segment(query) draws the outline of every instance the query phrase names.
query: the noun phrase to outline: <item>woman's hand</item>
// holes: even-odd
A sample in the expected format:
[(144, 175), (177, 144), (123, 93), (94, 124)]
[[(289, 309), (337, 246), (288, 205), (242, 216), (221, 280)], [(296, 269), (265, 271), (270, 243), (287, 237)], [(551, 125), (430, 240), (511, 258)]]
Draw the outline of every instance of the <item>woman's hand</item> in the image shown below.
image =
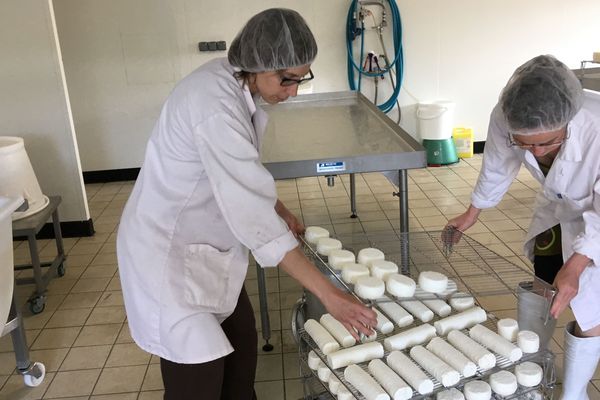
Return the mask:
[(569, 306), (571, 300), (577, 295), (579, 287), (579, 277), (583, 271), (592, 260), (587, 257), (578, 253), (574, 253), (567, 261), (559, 271), (554, 281), (554, 285), (558, 291), (554, 299), (550, 312), (554, 318), (558, 318), (561, 313)]
[(476, 223), (481, 210), (471, 205), (464, 213), (448, 221), (442, 233), (442, 242), (444, 243), (457, 244), (462, 236), (462, 233)]
[(305, 232), (305, 226), (299, 221), (295, 215), (290, 212), (280, 200), (278, 200), (275, 209), (278, 214), (284, 221), (295, 236), (297, 237)]
[(325, 294), (321, 300), (329, 313), (336, 319), (343, 324), (345, 328), (349, 331), (356, 340), (359, 341), (359, 332), (369, 337), (374, 333), (371, 328), (377, 326), (377, 315), (373, 310), (367, 307), (351, 295), (335, 287), (334, 287)]

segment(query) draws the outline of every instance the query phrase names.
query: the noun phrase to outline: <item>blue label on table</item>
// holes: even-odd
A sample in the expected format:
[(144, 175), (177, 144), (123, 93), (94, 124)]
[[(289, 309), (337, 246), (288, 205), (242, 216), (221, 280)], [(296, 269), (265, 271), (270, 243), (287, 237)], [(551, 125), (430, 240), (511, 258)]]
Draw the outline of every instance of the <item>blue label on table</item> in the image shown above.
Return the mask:
[(346, 169), (345, 162), (338, 161), (340, 162), (327, 162), (317, 163), (317, 173), (338, 172), (345, 171)]

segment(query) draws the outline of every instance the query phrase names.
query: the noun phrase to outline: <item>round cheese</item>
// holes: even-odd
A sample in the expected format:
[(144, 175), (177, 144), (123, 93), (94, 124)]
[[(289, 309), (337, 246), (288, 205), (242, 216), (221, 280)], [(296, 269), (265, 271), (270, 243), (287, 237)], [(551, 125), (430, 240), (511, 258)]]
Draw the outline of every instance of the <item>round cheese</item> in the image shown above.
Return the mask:
[(359, 277), (369, 277), (369, 271), (367, 267), (362, 264), (352, 263), (344, 264), (342, 271), (342, 277), (343, 281), (350, 284), (354, 284)]
[(463, 311), (473, 307), (475, 303), (473, 297), (465, 293), (461, 292), (455, 292), (451, 297), (449, 301), (450, 306), (457, 311)]
[(515, 372), (518, 383), (523, 386), (528, 387), (533, 387), (538, 385), (542, 380), (543, 375), (543, 371), (541, 367), (537, 364), (532, 362), (523, 362), (515, 367)]
[(451, 388), (451, 389), (444, 390), (437, 393), (436, 400), (464, 400), (465, 398), (462, 392), (459, 390), (455, 388)]
[(497, 330), (499, 335), (512, 342), (515, 342), (517, 339), (517, 334), (519, 329), (517, 321), (513, 319), (509, 318), (505, 318), (497, 321)]
[(495, 373), (491, 375), (489, 381), (492, 391), (502, 396), (509, 396), (515, 393), (518, 387), (517, 380), (516, 376), (512, 373), (504, 370)]
[(379, 298), (384, 295), (385, 290), (385, 286), (384, 282), (380, 279), (375, 277), (367, 276), (361, 276), (356, 279), (354, 288), (355, 294), (364, 299), (375, 299)]
[(388, 275), (386, 282), (386, 288), (389, 293), (395, 296), (400, 297), (411, 297), (415, 294), (416, 285), (415, 281), (409, 277), (401, 274), (396, 273)]
[(304, 236), (305, 236), (306, 241), (310, 243), (311, 244), (316, 245), (319, 239), (324, 238), (328, 238), (330, 235), (329, 231), (321, 227), (315, 226), (310, 226), (306, 228)]
[(331, 369), (326, 365), (322, 362), (321, 362), (318, 367), (317, 372), (319, 378), (322, 382), (327, 383), (332, 373)]
[(372, 261), (369, 267), (372, 276), (379, 278), (385, 281), (389, 275), (393, 274), (398, 272), (398, 266), (394, 262), (383, 260), (376, 260)]
[(464, 386), (464, 394), (467, 400), (490, 400), (492, 393), (491, 388), (489, 384), (483, 381), (476, 380), (468, 382)]
[(342, 249), (336, 249), (338, 250), (333, 250), (329, 253), (328, 258), (328, 262), (331, 267), (336, 270), (339, 270), (343, 269), (343, 264), (348, 263), (355, 263), (355, 255), (350, 251)]
[(418, 281), (420, 288), (425, 291), (433, 293), (441, 293), (445, 291), (447, 287), (448, 283), (448, 277), (438, 272), (432, 271), (424, 271), (419, 274)]
[(520, 349), (525, 353), (534, 353), (539, 351), (540, 344), (540, 340), (538, 334), (532, 331), (527, 330), (523, 330), (518, 333), (517, 338), (517, 344)]
[(322, 238), (318, 239), (317, 244), (317, 253), (323, 256), (328, 256), (333, 250), (337, 250), (342, 249), (342, 244), (338, 239), (328, 238)]
[(385, 257), (383, 252), (381, 250), (374, 248), (365, 248), (360, 250), (358, 254), (357, 259), (358, 263), (363, 264), (370, 267), (370, 263), (377, 260), (384, 260)]
[(318, 355), (316, 354), (314, 350), (311, 350), (308, 355), (308, 364), (309, 368), (316, 371), (318, 368), (320, 362), (322, 362)]

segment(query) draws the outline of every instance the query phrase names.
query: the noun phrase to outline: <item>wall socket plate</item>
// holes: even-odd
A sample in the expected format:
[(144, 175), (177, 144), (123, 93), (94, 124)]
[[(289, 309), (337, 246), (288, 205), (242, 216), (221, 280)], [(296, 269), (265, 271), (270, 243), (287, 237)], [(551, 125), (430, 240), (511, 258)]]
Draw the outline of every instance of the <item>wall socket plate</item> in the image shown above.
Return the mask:
[(204, 41), (198, 43), (198, 48), (200, 52), (211, 51), (222, 51), (226, 50), (226, 42), (224, 41), (210, 41), (204, 42)]

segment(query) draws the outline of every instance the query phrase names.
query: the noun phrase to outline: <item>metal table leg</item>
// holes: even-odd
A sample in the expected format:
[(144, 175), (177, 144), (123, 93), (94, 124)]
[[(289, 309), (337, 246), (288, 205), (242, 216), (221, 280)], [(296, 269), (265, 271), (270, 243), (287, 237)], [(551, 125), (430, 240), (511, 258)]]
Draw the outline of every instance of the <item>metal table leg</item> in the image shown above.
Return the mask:
[(64, 262), (65, 255), (62, 237), (62, 233), (60, 225), (60, 221), (57, 207), (52, 214), (52, 218), (53, 228), (55, 236), (55, 240), (57, 252), (57, 258), (61, 258), (63, 260), (57, 267), (57, 274), (60, 278), (65, 275), (65, 260)]
[(261, 322), (262, 332), (262, 336), (265, 341), (263, 348), (264, 351), (268, 352), (273, 350), (273, 346), (269, 342), (271, 336), (270, 321), (268, 312), (268, 308), (266, 288), (266, 282), (264, 270), (258, 263), (256, 263), (257, 281), (258, 285), (260, 309)]
[(351, 211), (351, 218), (356, 218), (358, 217), (356, 211), (356, 195), (355, 178), (355, 174), (353, 173), (351, 174), (350, 175), (350, 191)]
[(31, 265), (33, 271), (35, 286), (35, 290), (29, 300), (29, 306), (32, 313), (35, 314), (42, 312), (45, 307), (45, 302), (46, 284), (42, 270), (42, 265), (39, 254), (35, 232), (31, 231), (28, 235), (28, 242), (32, 264)]
[(401, 267), (402, 273), (407, 274), (409, 273), (409, 239), (408, 235), (409, 229), (408, 196), (408, 185), (407, 170), (399, 170), (399, 191), (393, 194), (399, 198), (400, 234), (401, 232)]

